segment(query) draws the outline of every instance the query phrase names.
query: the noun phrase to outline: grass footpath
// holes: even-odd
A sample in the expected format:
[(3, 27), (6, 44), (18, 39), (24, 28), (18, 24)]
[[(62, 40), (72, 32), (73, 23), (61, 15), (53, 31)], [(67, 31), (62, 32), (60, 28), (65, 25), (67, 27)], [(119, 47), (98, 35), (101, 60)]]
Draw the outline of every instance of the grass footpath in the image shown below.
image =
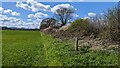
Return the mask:
[(3, 66), (114, 66), (118, 65), (118, 54), (117, 56), (116, 52), (112, 52), (108, 53), (109, 52), (95, 51), (91, 51), (84, 53), (76, 53), (73, 51), (74, 47), (73, 48), (73, 43), (69, 41), (61, 41), (50, 36), (39, 32), (40, 31), (26, 31), (8, 30), (3, 30), (2, 33), (2, 54), (3, 56), (2, 61)]

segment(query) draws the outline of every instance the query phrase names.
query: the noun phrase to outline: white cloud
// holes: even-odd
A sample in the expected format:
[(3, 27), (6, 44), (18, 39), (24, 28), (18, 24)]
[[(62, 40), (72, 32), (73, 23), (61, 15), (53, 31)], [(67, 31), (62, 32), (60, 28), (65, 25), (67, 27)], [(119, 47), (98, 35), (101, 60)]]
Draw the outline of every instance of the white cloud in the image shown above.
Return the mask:
[(18, 2), (17, 1), (16, 6), (22, 8), (26, 10), (30, 10), (34, 12), (41, 11), (39, 10), (46, 11), (50, 11), (51, 8), (50, 5), (45, 5), (41, 3), (36, 2), (38, 1), (32, 0), (26, 0), (26, 4), (22, 2)]
[(78, 18), (80, 16), (77, 14), (73, 14), (73, 17)]
[(12, 12), (12, 15), (15, 16), (20, 16), (20, 13), (14, 12)]
[(27, 21), (32, 21), (32, 19), (27, 19)]
[(33, 12), (36, 12), (40, 10), (45, 11), (50, 11), (51, 8), (50, 5), (45, 5), (41, 3), (36, 2), (32, 2), (29, 4), (33, 5), (31, 7)]
[(48, 17), (48, 15), (40, 12), (34, 14), (30, 14), (29, 13), (28, 18), (34, 18), (38, 19), (39, 18)]
[(32, 8), (31, 11), (36, 12), (40, 10), (38, 9), (33, 6), (30, 7)]
[(91, 18), (87, 16), (83, 18), (81, 19), (87, 19)]
[(39, 12), (34, 15), (36, 19), (37, 18), (46, 17), (49, 15)]
[(88, 15), (87, 16), (82, 18), (83, 19), (90, 19), (91, 17), (95, 17), (96, 15), (96, 13), (88, 13)]
[(30, 14), (29, 13), (28, 18), (34, 18), (34, 14)]
[(57, 14), (56, 10), (62, 8), (67, 8), (71, 10), (75, 10), (74, 11), (78, 9), (76, 9), (72, 6), (69, 4), (60, 4), (58, 5), (57, 5), (52, 8), (51, 9), (52, 12)]
[[(46, 11), (50, 11), (50, 5), (45, 5), (41, 3), (36, 3), (38, 4), (33, 4), (32, 7), (36, 9), (38, 10), (36, 11), (41, 10)], [(34, 11), (33, 8), (32, 11)]]
[(14, 17), (10, 17), (8, 18), (9, 22), (13, 23), (17, 23), (21, 21), (21, 19), (18, 19)]
[(35, 29), (35, 28), (39, 29), (40, 23), (42, 20), (43, 19), (38, 19), (31, 22), (26, 22), (21, 19), (14, 17), (9, 17), (5, 15), (0, 14), (0, 26), (12, 27), (21, 28), (31, 29)]
[(2, 15), (1, 13), (0, 18), (0, 25), (10, 27), (17, 25), (20, 25), (18, 24), (24, 22), (22, 20), (15, 17), (7, 17), (6, 15)]
[(100, 13), (100, 15), (104, 15), (104, 13)]
[(96, 15), (96, 13), (88, 13), (88, 16), (91, 17), (95, 17)]
[(5, 22), (13, 23), (17, 23), (21, 21), (22, 20), (14, 17), (8, 17), (5, 15), (0, 15), (0, 22), (7, 23)]
[(4, 10), (1, 6), (0, 8), (0, 11)]
[(17, 1), (16, 6), (22, 8), (26, 10), (31, 10), (31, 7), (27, 4), (23, 4), (22, 2), (18, 2)]
[(4, 15), (0, 14), (0, 22), (2, 21), (4, 21), (2, 22), (7, 21), (8, 17)]
[(28, 22), (24, 24), (24, 28), (29, 29), (35, 29), (35, 28), (39, 29), (40, 25), (40, 22)]
[(12, 10), (8, 9), (6, 10), (4, 10), (4, 14), (11, 14), (13, 16), (20, 16), (20, 13), (14, 12)]
[(20, 16), (20, 13), (12, 11), (13, 10), (7, 9), (5, 10), (4, 8), (0, 7), (0, 14), (9, 14), (13, 16)]
[(7, 14), (11, 14), (12, 12), (12, 10), (8, 9), (3, 11), (5, 12), (3, 13)]
[(4, 10), (4, 8), (0, 7), (0, 14), (2, 14)]

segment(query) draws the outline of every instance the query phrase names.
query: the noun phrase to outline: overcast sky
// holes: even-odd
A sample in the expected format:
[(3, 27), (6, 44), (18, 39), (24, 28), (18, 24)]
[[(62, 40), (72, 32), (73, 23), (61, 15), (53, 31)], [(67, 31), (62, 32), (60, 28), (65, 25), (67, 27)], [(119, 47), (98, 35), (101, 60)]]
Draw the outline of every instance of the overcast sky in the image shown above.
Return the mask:
[(52, 17), (55, 12), (55, 10), (61, 8), (59, 7), (63, 7), (63, 6), (76, 11), (75, 12), (73, 15), (74, 19), (77, 18), (85, 18), (91, 16), (95, 16), (97, 14), (101, 14), (106, 10), (113, 7), (118, 3), (116, 2), (39, 2), (32, 0), (27, 0), (23, 2), (16, 1), (18, 2), (2, 2), (2, 6), (0, 8), (0, 26), (14, 27), (23, 28), (39, 28), (40, 23), (42, 19), (50, 17)]

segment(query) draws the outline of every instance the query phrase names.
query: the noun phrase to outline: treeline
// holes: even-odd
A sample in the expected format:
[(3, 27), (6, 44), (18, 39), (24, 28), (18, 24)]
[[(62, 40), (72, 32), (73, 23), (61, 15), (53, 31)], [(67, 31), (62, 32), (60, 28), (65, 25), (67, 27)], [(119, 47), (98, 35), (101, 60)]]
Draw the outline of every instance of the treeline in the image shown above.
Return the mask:
[(39, 31), (39, 29), (31, 29), (19, 28), (13, 28), (5, 27), (1, 27), (3, 31), (4, 30), (21, 30), (32, 31)]

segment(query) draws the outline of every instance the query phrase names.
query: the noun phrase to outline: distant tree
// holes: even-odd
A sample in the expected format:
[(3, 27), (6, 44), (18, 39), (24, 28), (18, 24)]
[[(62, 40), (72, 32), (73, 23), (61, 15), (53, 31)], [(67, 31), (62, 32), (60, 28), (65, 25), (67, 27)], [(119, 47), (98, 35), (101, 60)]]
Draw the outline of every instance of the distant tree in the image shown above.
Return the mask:
[(61, 26), (67, 25), (66, 24), (70, 19), (72, 19), (72, 14), (76, 11), (74, 9), (70, 9), (65, 7), (60, 7), (62, 8), (57, 9), (54, 14), (54, 16), (56, 19), (61, 21), (62, 25)]
[(52, 18), (46, 18), (42, 20), (40, 27), (40, 29), (43, 29), (49, 27), (53, 27), (56, 23), (56, 19)]

